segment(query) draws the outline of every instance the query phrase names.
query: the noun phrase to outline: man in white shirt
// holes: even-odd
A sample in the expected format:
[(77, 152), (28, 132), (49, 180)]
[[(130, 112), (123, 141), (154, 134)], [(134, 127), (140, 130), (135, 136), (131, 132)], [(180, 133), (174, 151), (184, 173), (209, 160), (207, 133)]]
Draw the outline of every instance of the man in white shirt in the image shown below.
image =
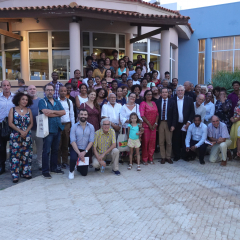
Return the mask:
[(66, 114), (61, 117), (61, 124), (65, 126), (63, 131), (61, 133), (61, 137), (59, 146), (58, 157), (58, 168), (62, 168), (66, 169), (66, 168), (68, 164), (68, 149), (70, 136), (70, 132), (71, 126), (75, 125), (75, 119), (74, 115), (73, 104), (71, 100), (67, 98), (66, 97), (67, 93), (67, 89), (65, 86), (61, 86), (59, 90), (59, 94), (60, 96), (58, 99), (66, 112)]
[(5, 118), (6, 121), (9, 114), (10, 109), (15, 106), (12, 102), (14, 95), (15, 94), (11, 93), (11, 85), (9, 81), (5, 80), (3, 80), (1, 86), (2, 84), (2, 93), (0, 93), (0, 175), (4, 173), (5, 172), (6, 152), (7, 141), (9, 140), (9, 136), (8, 136), (4, 138), (2, 136), (2, 122)]
[(120, 111), (122, 107), (122, 105), (118, 103), (116, 103), (116, 96), (114, 93), (110, 93), (108, 97), (108, 103), (103, 105), (101, 115), (102, 118), (108, 118), (111, 123), (111, 127), (115, 130), (116, 140), (118, 135), (118, 134), (121, 128), (120, 125)]
[(205, 106), (202, 105), (202, 104), (205, 100), (205, 96), (203, 94), (199, 94), (196, 99), (196, 103), (195, 101), (194, 104), (195, 115), (199, 115), (201, 116), (201, 120), (203, 123), (205, 118), (206, 112), (206, 110)]
[(186, 160), (194, 160), (196, 156), (196, 152), (195, 152), (198, 147), (199, 150), (199, 158), (200, 164), (205, 164), (204, 158), (206, 151), (207, 145), (205, 142), (207, 138), (207, 126), (203, 123), (200, 121), (202, 120), (200, 115), (195, 115), (194, 118), (194, 123), (191, 124), (188, 129), (185, 141), (186, 147)]

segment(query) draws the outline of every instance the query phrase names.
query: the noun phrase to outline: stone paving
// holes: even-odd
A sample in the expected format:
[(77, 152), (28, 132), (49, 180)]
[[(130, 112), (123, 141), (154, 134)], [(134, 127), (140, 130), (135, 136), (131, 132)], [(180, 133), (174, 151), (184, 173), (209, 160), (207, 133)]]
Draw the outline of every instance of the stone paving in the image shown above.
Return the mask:
[(230, 161), (226, 167), (221, 167), (219, 163), (213, 164), (208, 162), (203, 166), (196, 161), (188, 163), (181, 160), (171, 165), (169, 164), (162, 165), (155, 161), (155, 165), (142, 166), (142, 171), (137, 173), (135, 164), (131, 171), (127, 170), (127, 164), (120, 165), (121, 176), (116, 176), (111, 173), (111, 168), (107, 167), (105, 173), (95, 172), (92, 168), (86, 178), (75, 173), (75, 180), (69, 180), (67, 171), (64, 175), (55, 175), (49, 180), (44, 179), (40, 176), (0, 191), (0, 227), (0, 239), (8, 240), (15, 239), (23, 240), (30, 239), (92, 239), (115, 240), (120, 239), (129, 240), (134, 239), (193, 240), (236, 240), (240, 239), (240, 161)]

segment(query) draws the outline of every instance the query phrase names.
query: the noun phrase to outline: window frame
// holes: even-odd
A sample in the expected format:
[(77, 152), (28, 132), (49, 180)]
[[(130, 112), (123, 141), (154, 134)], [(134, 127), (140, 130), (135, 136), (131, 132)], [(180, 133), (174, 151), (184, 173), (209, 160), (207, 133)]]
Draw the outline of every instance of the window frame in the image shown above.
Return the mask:
[[(213, 72), (213, 67), (212, 63), (213, 59), (213, 53), (216, 52), (227, 52), (232, 51), (233, 53), (232, 69), (233, 74), (235, 70), (234, 64), (235, 66), (235, 51), (239, 51), (240, 49), (240, 48), (235, 48), (235, 39), (236, 37), (240, 37), (240, 35), (229, 35), (231, 36), (226, 36), (211, 38), (211, 77), (214, 73)], [(218, 50), (214, 51), (213, 48), (213, 39), (225, 38), (226, 37), (233, 37), (233, 47), (232, 49)]]
[[(198, 47), (197, 62), (197, 80), (198, 84), (203, 84), (201, 83), (200, 83), (198, 78), (199, 70), (199, 55), (200, 53), (204, 53), (204, 75), (203, 73), (204, 77), (204, 85), (205, 83), (205, 78), (206, 62), (205, 60), (206, 56), (206, 42), (207, 42), (205, 38), (203, 39), (198, 39)], [(199, 41), (201, 40), (204, 40), (205, 42), (205, 44), (204, 51), (200, 51)]]
[[(160, 57), (160, 62), (161, 60), (161, 39), (153, 38), (147, 38), (147, 52), (135, 51), (133, 49), (133, 54), (137, 54), (141, 55), (142, 54), (147, 55), (146, 63), (148, 64), (150, 61), (151, 55), (154, 56)], [(150, 50), (150, 40), (152, 40), (159, 41), (160, 49), (160, 54), (151, 53)], [(159, 67), (159, 72), (160, 70), (160, 65)], [(133, 36), (136, 37), (136, 35)], [(149, 68), (148, 65), (147, 67)], [(133, 56), (131, 57), (133, 58)], [(133, 61), (133, 59), (131, 60)]]
[[(69, 32), (68, 28), (67, 30), (46, 30), (32, 31), (28, 31), (28, 55), (29, 61), (28, 63), (29, 79), (27, 80), (32, 81), (50, 81), (51, 79), (51, 73), (53, 72), (53, 56), (52, 51), (55, 50), (70, 50), (70, 40), (69, 43), (69, 47), (52, 47), (52, 32)], [(50, 79), (42, 80), (31, 80), (30, 61), (29, 54), (31, 50), (47, 50), (48, 52), (48, 61), (49, 77)], [(47, 32), (48, 34), (48, 47), (30, 48), (29, 45), (29, 33), (33, 33), (34, 32)], [(64, 81), (68, 81), (70, 78), (69, 67), (67, 64), (67, 79), (63, 80)], [(69, 60), (70, 62), (70, 59)]]
[[(6, 80), (17, 80), (15, 79), (6, 79), (6, 52), (17, 51), (19, 51), (20, 55), (20, 67), (21, 65), (21, 46), (19, 42), (19, 48), (5, 49), (4, 46), (5, 41), (5, 37), (6, 37), (8, 36), (0, 35), (1, 41), (0, 40), (1, 47), (0, 51), (2, 55), (2, 80), (0, 78), (0, 81)], [(19, 34), (19, 31), (15, 31), (12, 33), (16, 33)], [(21, 70), (20, 68), (20, 72), (21, 74)]]
[[(126, 34), (122, 33), (109, 32), (105, 32), (89, 31), (81, 31), (81, 60), (83, 60), (83, 48), (88, 48), (90, 52), (90, 56), (92, 52), (93, 54), (93, 50), (94, 48), (103, 49), (115, 50), (115, 49), (119, 52), (121, 50), (125, 52), (126, 55)], [(93, 33), (113, 34), (115, 34), (116, 38), (116, 48), (112, 47), (103, 47), (93, 46)], [(83, 45), (83, 34), (84, 32), (88, 32), (89, 34), (89, 46)], [(125, 37), (125, 48), (120, 48), (119, 45), (119, 35), (124, 35)], [(83, 62), (81, 68), (81, 72), (83, 72), (84, 64)]]

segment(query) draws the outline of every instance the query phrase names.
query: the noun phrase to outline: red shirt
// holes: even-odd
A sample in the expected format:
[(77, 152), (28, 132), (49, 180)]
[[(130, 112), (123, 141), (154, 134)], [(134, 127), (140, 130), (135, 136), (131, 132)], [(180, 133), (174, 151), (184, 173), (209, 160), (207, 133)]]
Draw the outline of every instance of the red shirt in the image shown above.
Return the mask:
[[(78, 80), (78, 86), (76, 87), (80, 88), (79, 87), (82, 83), (82, 81), (80, 80)], [(67, 82), (70, 83), (71, 83), (72, 79), (72, 78)]]

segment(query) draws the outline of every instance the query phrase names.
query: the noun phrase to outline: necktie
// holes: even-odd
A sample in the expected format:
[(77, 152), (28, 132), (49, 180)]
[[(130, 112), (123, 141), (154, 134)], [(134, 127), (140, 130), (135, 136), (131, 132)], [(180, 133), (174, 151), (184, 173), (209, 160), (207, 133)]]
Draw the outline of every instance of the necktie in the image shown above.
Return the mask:
[(166, 106), (166, 100), (164, 100), (163, 108), (162, 113), (162, 120), (165, 120), (165, 116)]

